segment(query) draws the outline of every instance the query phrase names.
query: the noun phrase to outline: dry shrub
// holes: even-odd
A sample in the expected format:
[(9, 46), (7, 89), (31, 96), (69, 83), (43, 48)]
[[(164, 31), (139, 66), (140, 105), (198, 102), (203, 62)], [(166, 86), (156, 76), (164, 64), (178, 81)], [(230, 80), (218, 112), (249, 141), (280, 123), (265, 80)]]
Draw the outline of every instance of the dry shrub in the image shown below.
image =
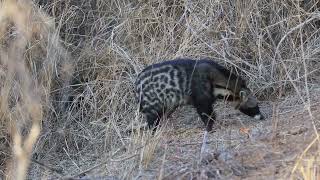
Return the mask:
[[(57, 108), (62, 105), (53, 102), (51, 97), (59, 96), (62, 101), (63, 97), (57, 93), (53, 93), (55, 89), (60, 87), (59, 81), (64, 82), (70, 78), (70, 70), (72, 74), (72, 64), (67, 61), (68, 54), (60, 44), (59, 39), (54, 28), (54, 21), (47, 16), (38, 8), (28, 1), (5, 0), (0, 2), (0, 80), (1, 107), (0, 110), (0, 134), (1, 142), (6, 142), (0, 144), (1, 154), (1, 176), (10, 179), (24, 179), (26, 176), (34, 146), (39, 136), (43, 121), (51, 114), (52, 110), (57, 112), (61, 110)], [(6, 172), (3, 167), (7, 165)]]

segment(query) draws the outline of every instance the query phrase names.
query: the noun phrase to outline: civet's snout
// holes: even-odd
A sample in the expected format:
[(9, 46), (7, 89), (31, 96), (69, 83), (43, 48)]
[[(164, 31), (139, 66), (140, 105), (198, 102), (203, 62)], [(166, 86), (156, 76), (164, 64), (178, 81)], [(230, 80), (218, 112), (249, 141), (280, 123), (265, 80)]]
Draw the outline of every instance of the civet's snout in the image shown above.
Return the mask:
[(240, 101), (241, 101), (238, 107), (239, 111), (245, 114), (258, 120), (264, 120), (265, 118), (262, 114), (259, 107), (257, 99), (252, 95), (251, 94), (248, 90), (244, 91), (240, 91)]

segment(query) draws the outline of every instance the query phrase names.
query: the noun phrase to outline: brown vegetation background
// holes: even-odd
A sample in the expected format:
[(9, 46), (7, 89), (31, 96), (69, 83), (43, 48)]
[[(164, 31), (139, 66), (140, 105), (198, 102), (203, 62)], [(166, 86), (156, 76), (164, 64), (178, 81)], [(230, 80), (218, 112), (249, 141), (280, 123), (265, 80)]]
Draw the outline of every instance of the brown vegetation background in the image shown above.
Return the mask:
[[(62, 0), (0, 0), (0, 176), (5, 179), (53, 179), (57, 178), (126, 179), (230, 179), (281, 178), (306, 179), (319, 178), (319, 130), (320, 47), (320, 3), (316, 0), (288, 1), (266, 0), (231, 1), (227, 0), (130, 0)], [(180, 57), (198, 58), (211, 58), (244, 77), (261, 102), (261, 109), (268, 119), (260, 123), (240, 114), (227, 104), (217, 103), (218, 121), (216, 132), (210, 134), (206, 153), (200, 154), (203, 128), (194, 110), (189, 107), (180, 108), (170, 119), (164, 121), (163, 129), (152, 138), (147, 132), (129, 132), (135, 127), (145, 123), (133, 95), (133, 83), (136, 76), (146, 65)]]

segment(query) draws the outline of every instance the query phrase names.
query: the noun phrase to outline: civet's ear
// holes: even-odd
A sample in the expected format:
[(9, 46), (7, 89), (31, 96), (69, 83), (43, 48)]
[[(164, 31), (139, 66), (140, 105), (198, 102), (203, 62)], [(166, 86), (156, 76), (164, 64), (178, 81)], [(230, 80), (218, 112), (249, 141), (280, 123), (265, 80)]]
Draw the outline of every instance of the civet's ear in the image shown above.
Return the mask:
[(246, 101), (248, 95), (246, 91), (242, 90), (239, 92), (240, 99), (242, 102)]

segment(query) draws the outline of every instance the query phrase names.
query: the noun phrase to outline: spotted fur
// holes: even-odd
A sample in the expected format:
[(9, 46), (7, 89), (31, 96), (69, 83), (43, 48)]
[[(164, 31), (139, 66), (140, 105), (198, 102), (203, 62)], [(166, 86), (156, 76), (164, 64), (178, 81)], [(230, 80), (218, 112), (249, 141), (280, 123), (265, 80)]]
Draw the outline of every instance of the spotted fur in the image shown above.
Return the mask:
[(246, 86), (245, 81), (218, 64), (211, 60), (176, 59), (176, 60), (167, 61), (160, 63), (151, 65), (145, 68), (138, 76), (135, 83), (136, 96), (139, 101), (140, 106), (140, 110), (146, 117), (149, 128), (157, 127), (161, 118), (165, 115), (170, 115), (177, 107), (185, 105), (193, 105), (204, 123), (207, 131), (211, 131), (214, 123), (215, 115), (212, 104), (218, 99), (227, 98), (228, 100), (237, 101), (238, 103), (237, 108), (245, 114), (258, 119), (264, 119), (263, 115), (261, 114), (255, 97), (251, 95), (251, 91)]

